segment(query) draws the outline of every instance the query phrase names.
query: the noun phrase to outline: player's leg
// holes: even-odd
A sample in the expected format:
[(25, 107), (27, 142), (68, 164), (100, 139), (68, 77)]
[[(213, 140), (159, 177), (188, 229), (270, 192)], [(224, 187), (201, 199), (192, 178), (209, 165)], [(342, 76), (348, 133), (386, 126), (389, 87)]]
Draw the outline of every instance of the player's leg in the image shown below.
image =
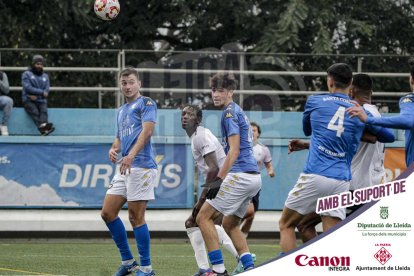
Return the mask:
[[(321, 213), (323, 231), (327, 231), (335, 225), (342, 221), (346, 216), (346, 207), (337, 209)], [(321, 196), (325, 196), (344, 193), (349, 191), (349, 182), (347, 181), (338, 180), (324, 177), (320, 177), (319, 183), (322, 183), (324, 187), (329, 187), (329, 190)]]
[(285, 206), (282, 212), (281, 217), (279, 221), (280, 235), (280, 240), (281, 252), (285, 253), (295, 248), (296, 248), (296, 238), (295, 229), (301, 219), (302, 219), (303, 215)]
[(195, 254), (195, 258), (200, 272), (194, 275), (201, 275), (206, 272), (210, 270), (208, 260), (207, 253), (201, 231), (192, 215), (191, 214), (185, 223), (186, 231)]
[(126, 275), (135, 270), (138, 269), (138, 264), (134, 259), (128, 243), (127, 233), (124, 225), (122, 221), (118, 216), (120, 210), (126, 201), (125, 194), (126, 193), (125, 180), (124, 176), (116, 174), (112, 181), (105, 197), (101, 213), (101, 217), (105, 222), (118, 249), (120, 253), (122, 263), (115, 275), (117, 276)]
[(127, 195), (129, 219), (132, 226), (140, 258), (140, 268), (135, 274), (140, 276), (142, 275), (149, 276), (155, 274), (152, 268), (150, 252), (150, 233), (145, 220), (145, 213), (148, 200), (152, 200), (155, 198), (154, 193), (154, 182), (158, 171), (154, 169), (132, 168), (129, 176), (127, 176)]
[(315, 211), (304, 216), (301, 220), (297, 226), (297, 228), (301, 237), (303, 243), (305, 243), (310, 240), (317, 236), (317, 232), (315, 227), (322, 221), (320, 215), (315, 213)]
[(203, 205), (198, 215), (197, 216), (196, 221), (200, 228), (205, 242), (208, 250), (208, 255), (214, 272), (226, 274), (222, 253), (219, 247), (219, 241), (217, 232), (214, 223), (215, 218), (220, 214), (214, 207), (210, 205), (210, 201), (208, 199)]
[(246, 239), (251, 228), (254, 218), (255, 214), (254, 205), (252, 202), (250, 203), (244, 218), (243, 219), (241, 226), (241, 230), (244, 235), (245, 235)]
[(250, 268), (254, 267), (254, 263), (250, 252), (244, 235), (241, 231), (239, 225), (240, 221), (240, 217), (234, 215), (230, 215), (223, 218), (223, 227), (226, 231), (230, 237), (240, 257), (239, 258), (243, 265), (244, 270), (250, 269)]
[(259, 203), (260, 191), (252, 198), (251, 202), (243, 219), (241, 230), (245, 235), (246, 239), (248, 235), (248, 234), (250, 231), (252, 224), (254, 220), (255, 214), (259, 208)]
[(129, 218), (134, 234), (140, 258), (140, 271), (147, 273), (152, 273), (152, 269), (150, 253), (150, 233), (147, 225), (145, 219), (145, 212), (147, 204), (147, 201), (143, 200), (138, 201), (128, 201), (128, 208)]
[(338, 223), (342, 221), (343, 220), (337, 217), (334, 217), (322, 215), (321, 217), (322, 219), (322, 224), (323, 230), (324, 232), (328, 230), (332, 227)]
[(216, 229), (218, 234), (219, 242), (230, 254), (236, 258), (236, 261), (238, 258), (238, 254), (236, 249), (231, 239), (222, 226), (220, 225), (215, 224)]
[(228, 173), (228, 181), (224, 181), (224, 191), (230, 190), (230, 193), (226, 194), (221, 199), (227, 204), (222, 204), (222, 208), (224, 211), (225, 216), (223, 219), (223, 227), (229, 235), (239, 255), (239, 258), (245, 271), (255, 266), (246, 241), (246, 239), (240, 228), (240, 222), (241, 218), (245, 217), (247, 210), (252, 199), (258, 193), (261, 188), (261, 178), (259, 174), (239, 173)]

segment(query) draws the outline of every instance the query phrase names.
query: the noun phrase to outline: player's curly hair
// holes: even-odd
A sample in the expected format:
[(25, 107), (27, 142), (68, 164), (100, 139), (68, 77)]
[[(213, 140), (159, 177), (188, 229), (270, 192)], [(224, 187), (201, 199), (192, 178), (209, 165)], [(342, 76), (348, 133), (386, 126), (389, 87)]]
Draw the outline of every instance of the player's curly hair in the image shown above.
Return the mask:
[(212, 89), (221, 89), (234, 90), (237, 88), (238, 82), (234, 75), (234, 74), (227, 72), (219, 72), (212, 76), (209, 81), (209, 84)]
[(187, 108), (187, 107), (192, 109), (195, 113), (200, 123), (202, 122), (202, 109), (201, 109), (196, 105), (186, 104), (188, 105), (186, 105), (181, 109)]

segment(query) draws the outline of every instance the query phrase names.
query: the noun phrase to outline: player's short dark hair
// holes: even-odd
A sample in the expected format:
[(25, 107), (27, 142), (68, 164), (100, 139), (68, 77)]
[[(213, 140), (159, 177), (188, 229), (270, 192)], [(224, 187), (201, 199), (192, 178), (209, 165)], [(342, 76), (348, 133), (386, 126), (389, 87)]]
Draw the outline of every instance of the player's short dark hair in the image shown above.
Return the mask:
[(123, 69), (120, 73), (120, 78), (124, 76), (126, 76), (131, 75), (131, 74), (136, 76), (139, 81), (140, 79), (139, 74), (137, 70), (133, 67), (131, 66), (127, 66), (127, 67)]
[(410, 70), (411, 77), (413, 77), (414, 79), (414, 57), (411, 57), (408, 61), (408, 63)]
[(328, 76), (332, 78), (336, 87), (339, 88), (344, 89), (350, 86), (352, 79), (352, 71), (351, 67), (347, 64), (343, 63), (338, 63), (331, 65), (327, 70), (327, 72)]
[(212, 76), (209, 81), (209, 84), (212, 89), (221, 89), (234, 90), (237, 88), (238, 82), (234, 75), (234, 74), (227, 72), (219, 72)]
[(255, 126), (257, 129), (260, 137), (261, 132), (261, 128), (260, 127), (257, 123), (253, 122), (250, 122), (251, 127), (252, 126)]
[(352, 84), (353, 86), (359, 88), (357, 89), (368, 91), (372, 91), (373, 89), (373, 81), (371, 77), (367, 74), (361, 73), (357, 74), (356, 73), (353, 77)]
[(199, 121), (200, 123), (202, 120), (202, 109), (200, 108), (196, 105), (194, 105), (188, 104), (184, 106), (183, 109), (188, 107), (189, 108), (193, 109), (196, 114), (197, 118)]

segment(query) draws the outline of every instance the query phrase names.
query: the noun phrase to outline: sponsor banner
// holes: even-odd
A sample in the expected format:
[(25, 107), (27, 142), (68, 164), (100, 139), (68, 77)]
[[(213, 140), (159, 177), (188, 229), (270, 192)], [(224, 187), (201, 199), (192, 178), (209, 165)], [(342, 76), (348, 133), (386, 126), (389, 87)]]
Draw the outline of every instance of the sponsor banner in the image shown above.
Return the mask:
[[(383, 185), (358, 190), (360, 203), (367, 202), (367, 204), (355, 213), (331, 229), (305, 244), (299, 247), (294, 251), (247, 272), (242, 275), (275, 275), (286, 273), (311, 276), (329, 275), (331, 276), (336, 274), (345, 275), (413, 275), (414, 265), (414, 259), (410, 254), (411, 248), (414, 243), (414, 217), (411, 211), (413, 207), (414, 197), (414, 164), (398, 177), (398, 179)], [(352, 199), (347, 196), (337, 196), (338, 202), (343, 202), (345, 207)], [(332, 201), (330, 206), (324, 206), (325, 210), (336, 209)]]
[(403, 148), (386, 148), (385, 151), (384, 162), (384, 166), (386, 170), (387, 181), (390, 181), (394, 179), (400, 175), (406, 168), (405, 155), (405, 149)]
[[(3, 144), (0, 150), (0, 207), (65, 207), (100, 208), (107, 189), (115, 172), (115, 166), (108, 159), (109, 144)], [(185, 174), (186, 159), (183, 155), (186, 151), (186, 144), (154, 144), (157, 156), (158, 172), (155, 191), (156, 200), (150, 203), (149, 207), (160, 208), (188, 208), (193, 202), (187, 202), (187, 193), (191, 193), (186, 184), (192, 175)]]

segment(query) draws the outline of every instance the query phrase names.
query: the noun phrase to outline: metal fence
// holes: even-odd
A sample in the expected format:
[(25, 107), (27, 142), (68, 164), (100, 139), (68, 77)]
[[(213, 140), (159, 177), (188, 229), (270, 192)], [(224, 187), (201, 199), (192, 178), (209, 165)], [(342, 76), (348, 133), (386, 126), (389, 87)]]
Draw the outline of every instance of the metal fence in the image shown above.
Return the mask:
[(374, 98), (377, 104), (385, 106), (395, 106), (399, 97), (408, 92), (408, 77), (407, 56), (391, 55), (327, 55), (233, 52), (211, 49), (204, 51), (178, 51), (174, 52), (137, 50), (58, 49), (0, 49), (1, 70), (6, 72), (9, 76), (12, 94), (18, 106), (21, 88), (20, 76), (30, 62), (32, 54), (43, 54), (47, 60), (45, 70), (50, 75), (52, 93), (49, 101), (51, 106), (112, 108), (120, 106), (123, 100), (118, 90), (118, 73), (127, 65), (135, 67), (140, 72), (143, 84), (142, 92), (156, 100), (160, 108), (176, 108), (187, 103), (197, 104), (205, 108), (213, 108), (211, 101), (208, 80), (211, 75), (219, 71), (225, 70), (233, 72), (239, 80), (239, 86), (235, 100), (246, 109), (255, 110), (301, 110), (307, 96), (326, 90), (325, 79), (327, 67), (336, 62), (345, 62), (351, 65), (355, 71), (367, 73), (374, 79), (375, 87)]

